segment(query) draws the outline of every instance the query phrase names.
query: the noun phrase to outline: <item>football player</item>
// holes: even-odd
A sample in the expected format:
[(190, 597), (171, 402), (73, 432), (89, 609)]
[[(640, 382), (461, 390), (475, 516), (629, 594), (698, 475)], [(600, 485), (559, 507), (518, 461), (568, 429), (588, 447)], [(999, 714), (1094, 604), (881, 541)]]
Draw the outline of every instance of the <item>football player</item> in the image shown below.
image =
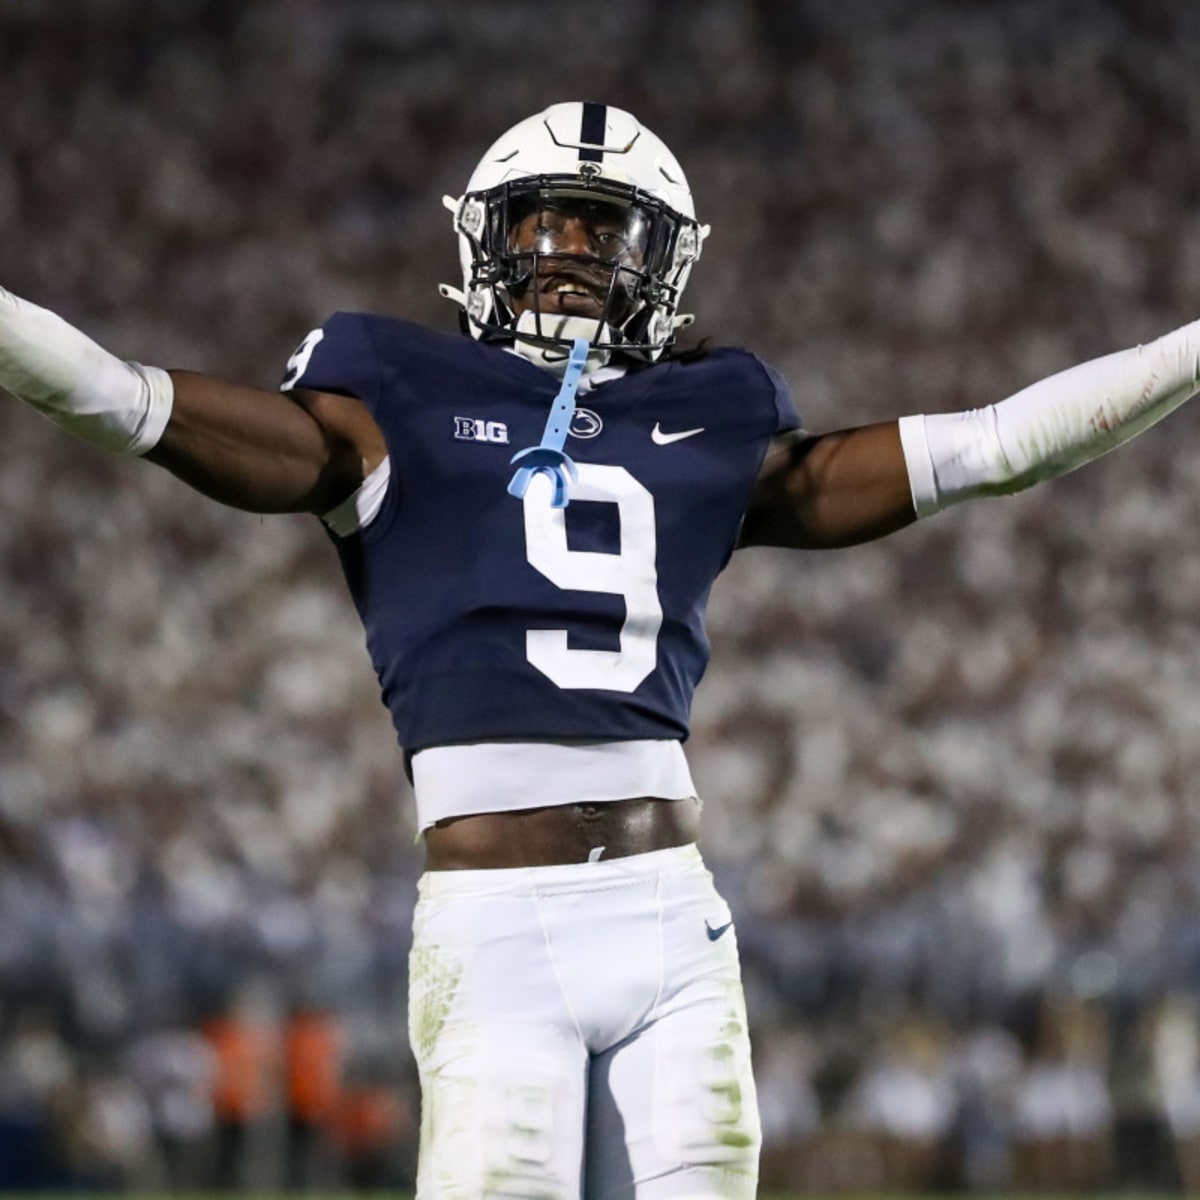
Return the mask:
[(214, 499), (251, 511), (304, 511), (321, 516), (337, 549), (413, 780), (425, 857), (410, 966), (410, 1036), (424, 1088), (418, 1192), (421, 1197), (753, 1197), (760, 1137), (733, 921), (696, 850), (700, 809), (683, 750), (692, 693), (708, 660), (703, 611), (711, 584), (738, 546), (837, 547), (876, 538), (969, 497), (1013, 492), (1097, 457), (1162, 417), (1197, 391), (1200, 323), (1053, 376), (982, 410), (905, 419), (824, 434), (805, 433), (782, 378), (748, 351), (672, 354), (681, 297), (709, 229), (697, 221), (684, 173), (667, 147), (630, 114), (599, 103), (560, 103), (515, 126), (488, 150), (461, 197), (447, 199), (460, 249), (462, 284), (442, 291), (460, 306), (461, 334), (438, 333), (386, 316), (339, 312), (300, 342), (277, 393), (118, 360), (51, 313), (0, 290), (0, 385), (69, 431), (107, 449), (146, 457)]

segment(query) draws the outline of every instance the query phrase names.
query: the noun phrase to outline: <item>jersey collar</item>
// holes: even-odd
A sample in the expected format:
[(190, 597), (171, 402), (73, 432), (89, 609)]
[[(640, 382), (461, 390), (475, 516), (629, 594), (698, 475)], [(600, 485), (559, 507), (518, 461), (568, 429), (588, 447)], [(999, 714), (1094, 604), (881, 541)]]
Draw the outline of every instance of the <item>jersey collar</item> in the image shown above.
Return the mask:
[[(577, 394), (582, 395), (586, 394), (601, 384), (623, 378), (627, 373), (627, 369), (624, 365), (608, 363), (603, 365), (598, 365), (584, 371), (580, 378)], [(506, 353), (539, 367), (554, 378), (559, 378), (561, 373), (539, 363), (515, 346), (507, 345), (502, 347)]]

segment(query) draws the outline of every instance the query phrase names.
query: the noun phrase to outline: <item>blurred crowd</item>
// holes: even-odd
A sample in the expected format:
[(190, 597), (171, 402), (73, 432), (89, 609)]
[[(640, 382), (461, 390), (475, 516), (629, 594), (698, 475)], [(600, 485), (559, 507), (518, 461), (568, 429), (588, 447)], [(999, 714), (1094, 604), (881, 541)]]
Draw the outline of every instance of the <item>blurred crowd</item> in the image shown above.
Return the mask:
[[(1015, 0), (966, 6), (946, 0), (607, 0), (603, 6), (364, 0), (0, 0), (0, 283), (71, 318), (121, 355), (273, 385), (295, 342), (336, 308), (370, 308), (453, 329), (454, 312), (435, 292), (458, 268), (442, 193), (458, 194), (481, 151), (509, 124), (560, 98), (601, 99), (633, 110), (678, 153), (712, 234), (687, 295), (701, 336), (751, 346), (785, 373), (812, 430), (988, 403), (1069, 364), (1146, 339), (1200, 315), (1200, 158), (1195, 154), (1200, 8), (1167, 0)], [(704, 851), (734, 909), (759, 1062), (766, 1182), (815, 1190), (1129, 1187), (1200, 1190), (1200, 839), (1191, 780), (1200, 776), (1200, 473), (1187, 409), (1108, 460), (1016, 498), (966, 506), (878, 544), (828, 555), (754, 551), (738, 555), (712, 594), (713, 663), (697, 702), (690, 756), (705, 803)], [(418, 1100), (404, 1032), (406, 955), (420, 856), (403, 768), (331, 550), (311, 518), (246, 516), (202, 500), (159, 471), (79, 447), (10, 402), (0, 410), (0, 1187), (405, 1187), (412, 1179)]]

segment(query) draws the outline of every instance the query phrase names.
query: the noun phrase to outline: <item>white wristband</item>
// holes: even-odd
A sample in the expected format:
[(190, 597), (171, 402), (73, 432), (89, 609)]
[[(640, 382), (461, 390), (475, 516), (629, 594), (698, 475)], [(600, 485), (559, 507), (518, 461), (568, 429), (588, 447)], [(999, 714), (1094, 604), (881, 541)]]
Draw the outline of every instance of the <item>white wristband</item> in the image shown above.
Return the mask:
[(0, 386), (67, 431), (95, 445), (120, 453), (143, 455), (159, 441), (169, 420), (174, 395), (171, 377), (162, 369), (120, 360), (52, 312), (20, 299), (0, 286)]
[(1064, 474), (1104, 454), (1156, 423), (1200, 390), (1200, 320), (1160, 337), (1156, 341), (1081, 364), (1044, 379), (996, 405), (960, 413), (904, 417), (899, 424), (916, 515), (924, 517), (973, 496), (1014, 493), (1046, 478)]

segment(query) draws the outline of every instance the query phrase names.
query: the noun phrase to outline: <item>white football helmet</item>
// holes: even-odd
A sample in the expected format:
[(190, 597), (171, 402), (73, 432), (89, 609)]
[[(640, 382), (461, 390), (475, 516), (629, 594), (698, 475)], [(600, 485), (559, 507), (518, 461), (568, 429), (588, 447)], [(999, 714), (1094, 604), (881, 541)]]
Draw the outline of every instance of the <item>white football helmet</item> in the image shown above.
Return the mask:
[[(477, 339), (512, 341), (517, 349), (546, 366), (563, 361), (575, 337), (586, 337), (602, 362), (613, 352), (655, 362), (692, 317), (677, 313), (680, 296), (710, 228), (696, 222), (690, 190), (677, 160), (662, 141), (627, 112), (598, 103), (559, 103), (509, 129), (484, 155), (460, 198), (443, 197), (453, 214), (463, 274), (462, 290), (443, 284), (439, 291), (462, 307), (464, 329)], [(592, 229), (599, 213), (605, 230), (583, 244), (555, 239), (554, 224), (574, 223)]]

